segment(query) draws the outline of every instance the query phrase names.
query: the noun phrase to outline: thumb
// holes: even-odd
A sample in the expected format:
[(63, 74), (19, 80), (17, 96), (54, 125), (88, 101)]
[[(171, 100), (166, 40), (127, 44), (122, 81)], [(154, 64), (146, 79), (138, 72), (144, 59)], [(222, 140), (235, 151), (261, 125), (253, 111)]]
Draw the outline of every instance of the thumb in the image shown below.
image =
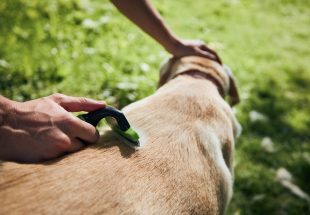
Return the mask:
[(70, 112), (87, 111), (87, 112), (96, 110), (100, 108), (104, 108), (106, 105), (107, 104), (103, 101), (98, 101), (91, 99), (83, 97), (77, 97), (69, 96), (61, 94), (55, 94), (51, 96), (53, 100), (66, 110)]

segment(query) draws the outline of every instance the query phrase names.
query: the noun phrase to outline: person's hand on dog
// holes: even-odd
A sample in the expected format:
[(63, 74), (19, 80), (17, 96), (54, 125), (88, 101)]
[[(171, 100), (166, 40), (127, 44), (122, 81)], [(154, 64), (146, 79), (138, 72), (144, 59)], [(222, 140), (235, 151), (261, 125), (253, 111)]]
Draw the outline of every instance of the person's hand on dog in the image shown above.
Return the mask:
[(177, 40), (176, 38), (176, 40), (173, 44), (170, 49), (167, 49), (167, 51), (177, 58), (187, 56), (198, 56), (207, 58), (216, 61), (221, 64), (222, 64), (220, 57), (218, 56), (216, 52), (207, 46), (204, 42), (197, 40)]
[(111, 0), (114, 5), (128, 18), (159, 43), (170, 53), (177, 58), (187, 56), (199, 56), (208, 58), (222, 64), (220, 59), (215, 51), (209, 48), (207, 45), (200, 41), (185, 40), (181, 40), (177, 38), (173, 32), (168, 28), (158, 12), (152, 5), (150, 0), (131, 0), (129, 4), (127, 0)]
[[(97, 101), (86, 98), (73, 97), (60, 94), (53, 94), (53, 95), (38, 99), (21, 103), (7, 100), (5, 105), (0, 106), (0, 159), (22, 162), (35, 162), (55, 158), (64, 153), (77, 151), (84, 146), (83, 142), (92, 143), (97, 141), (99, 137), (97, 130), (91, 125), (74, 116), (69, 112), (86, 111), (91, 111), (105, 107), (105, 102)], [(2, 101), (5, 97), (0, 98)]]

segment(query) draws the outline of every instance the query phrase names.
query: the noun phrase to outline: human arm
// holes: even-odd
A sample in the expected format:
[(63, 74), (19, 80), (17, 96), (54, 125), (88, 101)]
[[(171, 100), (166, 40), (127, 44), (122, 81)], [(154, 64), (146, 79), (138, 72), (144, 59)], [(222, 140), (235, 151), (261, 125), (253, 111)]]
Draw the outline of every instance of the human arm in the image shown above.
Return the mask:
[(12, 101), (0, 95), (0, 160), (8, 160), (22, 162), (35, 162), (54, 158), (64, 153), (77, 151), (83, 147), (83, 142), (92, 143), (98, 141), (99, 135), (93, 126), (81, 120), (74, 116), (68, 112), (85, 111), (92, 111), (105, 106), (105, 103), (85, 98), (73, 97), (60, 94), (53, 94), (53, 95), (38, 99), (25, 102), (18, 102)]
[(148, 34), (164, 47), (167, 51), (176, 57), (180, 57), (184, 56), (193, 55), (205, 57), (222, 63), (216, 52), (207, 47), (204, 43), (198, 41), (194, 41), (182, 40), (176, 37), (171, 30), (167, 27), (157, 11), (151, 4), (149, 0), (111, 0), (112, 2), (118, 9), (121, 12), (128, 18)]

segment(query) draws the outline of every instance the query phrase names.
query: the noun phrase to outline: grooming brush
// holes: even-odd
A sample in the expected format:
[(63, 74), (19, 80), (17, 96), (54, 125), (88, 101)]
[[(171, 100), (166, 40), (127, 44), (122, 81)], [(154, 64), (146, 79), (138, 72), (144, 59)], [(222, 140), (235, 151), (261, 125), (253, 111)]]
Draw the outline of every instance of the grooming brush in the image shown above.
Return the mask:
[(110, 106), (106, 106), (108, 107), (103, 108), (90, 112), (86, 114), (78, 115), (77, 117), (84, 121), (89, 123), (95, 127), (96, 127), (99, 122), (100, 121), (104, 118), (111, 129), (122, 137), (130, 143), (134, 145), (134, 147), (139, 147), (140, 145), (139, 139), (139, 135), (131, 128), (129, 123), (125, 116), (122, 112), (115, 108)]

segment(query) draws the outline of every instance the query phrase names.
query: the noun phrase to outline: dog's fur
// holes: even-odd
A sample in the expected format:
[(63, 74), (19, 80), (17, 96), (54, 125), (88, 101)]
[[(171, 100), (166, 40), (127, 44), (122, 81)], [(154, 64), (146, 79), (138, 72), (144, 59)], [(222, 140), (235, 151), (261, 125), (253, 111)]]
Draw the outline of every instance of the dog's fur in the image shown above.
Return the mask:
[[(155, 94), (126, 107), (124, 111), (134, 129), (138, 130), (142, 146), (138, 151), (130, 148), (117, 138), (114, 133), (108, 130), (104, 131), (98, 143), (83, 150), (54, 161), (41, 164), (20, 164), (9, 162), (0, 162), (0, 214), (92, 214), (96, 213), (121, 214), (223, 214), (232, 194), (233, 172), (232, 161), (234, 146), (234, 139), (237, 134), (238, 124), (230, 107), (223, 99), (214, 83), (207, 79), (193, 77), (181, 73), (191, 68), (195, 64), (200, 66), (199, 70), (203, 70), (218, 78), (226, 92), (231, 91), (230, 76), (217, 63), (197, 57), (169, 61), (163, 68), (161, 75), (160, 87)], [(177, 70), (184, 64), (186, 69), (181, 72)]]

